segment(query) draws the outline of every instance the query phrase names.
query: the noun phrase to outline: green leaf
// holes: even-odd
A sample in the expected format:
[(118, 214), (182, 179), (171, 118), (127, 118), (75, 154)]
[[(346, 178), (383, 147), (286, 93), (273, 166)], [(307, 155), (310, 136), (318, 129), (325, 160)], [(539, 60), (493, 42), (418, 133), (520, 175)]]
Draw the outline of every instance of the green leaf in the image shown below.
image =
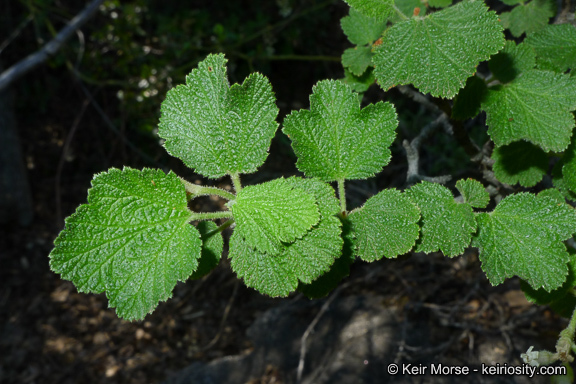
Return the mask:
[(216, 178), (229, 174), (254, 172), (265, 160), (268, 154), (267, 150), (278, 126), (275, 120), (278, 112), (271, 86), (265, 77), (257, 73), (250, 75), (242, 85), (235, 84), (230, 87), (227, 79), (226, 62), (224, 55), (210, 55), (203, 61), (186, 77), (186, 85), (180, 85), (169, 91), (162, 105), (159, 129), (159, 135), (167, 141), (163, 144), (169, 153), (179, 158), (188, 166), (207, 177)]
[(490, 59), (488, 65), (494, 76), (503, 83), (509, 82), (515, 79), (518, 75), (535, 67), (536, 63), (536, 54), (532, 48), (525, 44), (516, 45), (516, 43), (512, 41), (507, 41), (504, 49)]
[[(427, 11), (427, 8), (425, 2), (421, 0), (395, 0), (395, 6), (404, 16), (408, 17), (412, 17), (415, 13), (415, 9), (418, 9), (415, 16), (424, 17)], [(390, 21), (396, 23), (404, 20), (397, 14), (393, 14), (390, 18)]]
[(465, 120), (474, 117), (479, 114), (482, 101), (487, 93), (487, 87), (485, 82), (476, 76), (472, 76), (467, 79), (465, 87), (461, 89), (457, 96), (455, 97), (452, 110), (452, 118), (460, 120)]
[(525, 140), (532, 142), (547, 151), (562, 151), (568, 146), (575, 123), (573, 114), (569, 111), (576, 109), (576, 82), (567, 75), (537, 70), (530, 70), (522, 74), (510, 83), (490, 89), (482, 106), (487, 115), (486, 121), (489, 128), (488, 133), (497, 146), (505, 145), (514, 141)]
[(289, 243), (301, 237), (319, 221), (319, 213), (315, 197), (301, 188), (295, 187), (285, 179), (281, 178), (264, 183), (245, 187), (237, 195), (236, 200), (227, 203), (231, 209), (236, 225), (235, 233), (245, 239), (247, 245), (269, 254), (278, 254), (282, 248), (282, 243)]
[(106, 173), (97, 174), (88, 193), (88, 203), (80, 206), (75, 213), (66, 219), (66, 226), (55, 241), (55, 247), (50, 254), (50, 265), (52, 270), (75, 284), (79, 292), (107, 293), (110, 307), (116, 307), (117, 316), (130, 320), (143, 318), (161, 302), (169, 298), (177, 281), (184, 281), (196, 270), (201, 250), (200, 234), (190, 223), (192, 213), (188, 210), (185, 189), (178, 177), (174, 173), (165, 174), (160, 170), (145, 169), (141, 171), (126, 167), (122, 170), (112, 168)]
[(576, 27), (569, 24), (560, 24), (558, 25), (548, 25), (543, 29), (527, 36), (523, 43), (535, 49), (537, 66), (541, 69), (548, 69), (562, 73), (570, 69), (574, 70), (576, 63)]
[(419, 234), (418, 222), (421, 216), (418, 209), (407, 196), (394, 189), (388, 189), (381, 192), (367, 200), (361, 208), (352, 212), (348, 218), (352, 225), (355, 249), (355, 255), (368, 262), (379, 260), (383, 257), (394, 258), (409, 251), (414, 246)]
[(485, 208), (489, 204), (490, 198), (489, 194), (485, 189), (483, 185), (478, 181), (473, 179), (469, 179), (463, 180), (463, 179), (456, 182), (456, 187), (461, 194), (464, 200), (464, 202), (470, 204), (470, 206), (477, 208)]
[(218, 227), (213, 221), (203, 221), (198, 224), (197, 228), (200, 233), (202, 244), (201, 256), (198, 262), (198, 267), (194, 273), (190, 277), (190, 279), (198, 279), (208, 274), (219, 264), (223, 250), (223, 238), (221, 233), (217, 231)]
[(524, 33), (529, 34), (543, 28), (548, 24), (548, 20), (554, 16), (556, 4), (550, 0), (534, 0), (526, 4), (519, 4), (510, 12), (504, 12), (500, 14), (501, 24), (507, 29), (516, 37), (520, 37)]
[(430, 93), (434, 96), (451, 98), (465, 85), (466, 79), (475, 73), (478, 64), (500, 50), (504, 44), (504, 37), (496, 14), (492, 12), (480, 1), (466, 1), (423, 18), (416, 18), (396, 24), (384, 32), (381, 45), (377, 47), (373, 61), (376, 67), (375, 73), (379, 84), (385, 90), (396, 85), (405, 84), (413, 84), (424, 93)]
[(566, 280), (562, 286), (550, 292), (543, 289), (534, 289), (529, 284), (524, 281), (520, 280), (520, 286), (525, 295), (527, 300), (538, 305), (548, 305), (556, 312), (562, 316), (567, 318), (571, 317), (576, 306), (576, 297), (570, 292), (576, 285), (576, 256), (573, 250), (569, 250), (570, 256), (570, 261), (568, 264), (568, 275)]
[(438, 8), (443, 8), (447, 7), (451, 5), (453, 0), (429, 0), (427, 4), (431, 7)]
[(361, 46), (359, 47), (350, 48), (345, 50), (342, 56), (342, 65), (350, 70), (354, 75), (358, 76), (362, 75), (371, 64), (372, 56), (371, 47), (367, 46)]
[(555, 188), (550, 188), (542, 191), (538, 193), (538, 197), (549, 197), (559, 203), (564, 203), (566, 202), (565, 198), (559, 190)]
[(476, 214), (479, 230), (473, 244), (479, 248), (479, 256), (482, 267), (492, 285), (503, 283), (504, 279), (516, 275), (527, 282), (535, 289), (544, 288), (548, 293), (562, 285), (568, 272), (567, 263), (570, 259), (562, 242), (572, 236), (576, 231), (576, 211), (566, 204), (560, 203), (547, 196), (537, 196), (527, 193), (519, 193), (505, 198), (496, 207), (493, 212)]
[(388, 164), (390, 157), (389, 147), (394, 140), (397, 123), (394, 107), (389, 103), (378, 102), (361, 109), (358, 97), (346, 84), (338, 81), (326, 80), (318, 83), (313, 89), (313, 93), (310, 97), (310, 110), (294, 111), (285, 118), (283, 132), (291, 138), (293, 149), (298, 157), (297, 168), (310, 177), (317, 177), (327, 182), (348, 179), (364, 179), (372, 176)]
[(379, 38), (386, 27), (386, 23), (364, 15), (352, 8), (351, 8), (348, 16), (341, 19), (341, 26), (343, 31), (348, 38), (348, 40), (354, 44), (359, 46), (371, 44)]
[(562, 172), (566, 187), (576, 194), (576, 135), (573, 135), (572, 142), (564, 154)]
[(347, 3), (353, 8), (363, 15), (379, 20), (383, 22), (387, 20), (393, 12), (394, 0), (343, 0)]
[(344, 72), (345, 78), (340, 80), (346, 84), (355, 92), (361, 93), (366, 92), (369, 88), (375, 81), (374, 73), (373, 72), (373, 68), (369, 67), (361, 76), (357, 76), (351, 73), (348, 69), (344, 68)]
[(506, 146), (496, 147), (493, 152), (492, 158), (495, 162), (493, 166), (494, 173), (497, 179), (502, 182), (508, 184), (513, 185), (517, 183), (525, 187), (531, 187), (537, 184), (548, 171), (548, 156), (542, 149), (528, 142), (521, 141), (514, 142)]
[(445, 187), (439, 184), (427, 182), (421, 182), (405, 192), (419, 208), (422, 216), (422, 225), (420, 241), (416, 248), (416, 252), (423, 252), (428, 253), (442, 251), (445, 256), (453, 257), (462, 254), (470, 244), (472, 235), (476, 230), (476, 224), (471, 206), (466, 203), (457, 203), (449, 190)]
[(280, 252), (276, 255), (272, 255), (250, 246), (235, 229), (230, 241), (230, 250), (231, 266), (238, 276), (244, 279), (246, 285), (270, 296), (286, 296), (298, 287), (299, 282), (308, 284), (330, 269), (330, 267), (339, 256), (342, 248), (341, 227), (339, 219), (335, 216), (339, 211), (339, 204), (334, 194), (334, 190), (328, 185), (316, 179), (310, 179), (290, 178), (285, 180), (287, 184), (305, 191), (314, 197), (318, 203), (321, 217), (319, 223), (315, 226), (302, 237), (288, 244), (282, 244)]
[(576, 202), (576, 193), (571, 190), (570, 185), (566, 180), (566, 178), (563, 173), (564, 159), (560, 159), (554, 166), (552, 170), (552, 179), (554, 187), (559, 190), (560, 193), (567, 199)]

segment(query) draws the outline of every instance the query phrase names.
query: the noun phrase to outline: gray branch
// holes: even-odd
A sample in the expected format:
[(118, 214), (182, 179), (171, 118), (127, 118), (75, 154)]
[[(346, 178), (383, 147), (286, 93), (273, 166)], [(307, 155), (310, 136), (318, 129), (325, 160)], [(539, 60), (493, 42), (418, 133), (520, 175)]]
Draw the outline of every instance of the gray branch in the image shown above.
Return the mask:
[(12, 83), (34, 68), (46, 61), (51, 56), (55, 54), (62, 46), (69, 37), (85, 23), (88, 19), (94, 15), (104, 0), (93, 0), (84, 10), (77, 15), (47, 44), (39, 50), (15, 64), (0, 75), (0, 91), (6, 88)]

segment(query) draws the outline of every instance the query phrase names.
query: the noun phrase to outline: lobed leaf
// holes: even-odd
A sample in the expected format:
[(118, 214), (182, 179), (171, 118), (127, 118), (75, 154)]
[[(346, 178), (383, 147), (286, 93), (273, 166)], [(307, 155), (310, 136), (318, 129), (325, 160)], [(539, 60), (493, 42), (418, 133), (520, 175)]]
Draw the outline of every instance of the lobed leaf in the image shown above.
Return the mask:
[(451, 98), (465, 85), (466, 79), (475, 73), (478, 64), (500, 50), (504, 44), (504, 36), (496, 14), (488, 9), (482, 1), (465, 1), (422, 18), (415, 18), (396, 24), (384, 32), (381, 45), (377, 47), (373, 61), (376, 67), (375, 72), (378, 83), (384, 89), (403, 84), (413, 84), (424, 93), (429, 93), (433, 96)]
[(547, 151), (563, 151), (568, 146), (575, 123), (571, 111), (576, 109), (576, 82), (567, 75), (537, 70), (526, 71), (510, 83), (490, 89), (482, 106), (487, 115), (486, 121), (489, 128), (488, 133), (497, 146), (505, 145), (514, 141), (527, 140)]
[(419, 210), (405, 194), (393, 189), (384, 190), (373, 196), (359, 209), (352, 212), (348, 218), (352, 226), (352, 232), (355, 255), (366, 261), (376, 261), (383, 257), (393, 258), (406, 253), (414, 246), (420, 230), (418, 223), (420, 216)]
[(235, 84), (230, 87), (227, 79), (226, 60), (223, 54), (209, 56), (203, 61), (186, 77), (186, 85), (180, 85), (169, 91), (161, 107), (159, 135), (166, 140), (164, 146), (170, 154), (179, 158), (187, 165), (203, 175), (213, 178), (236, 173), (253, 173), (264, 162), (268, 154), (268, 148), (278, 126), (275, 120), (278, 112), (271, 86), (265, 77), (257, 73), (250, 75), (242, 85)]
[(394, 0), (343, 0), (347, 3), (354, 9), (365, 16), (379, 20), (383, 22), (387, 20), (394, 11)]
[(464, 202), (470, 204), (470, 206), (477, 208), (485, 208), (489, 204), (490, 198), (489, 194), (484, 187), (479, 181), (472, 179), (467, 179), (465, 180), (460, 180), (456, 183), (456, 187), (461, 194), (464, 200)]
[(319, 212), (315, 197), (283, 178), (279, 178), (265, 183), (245, 187), (237, 195), (237, 199), (228, 203), (232, 212), (236, 225), (235, 233), (246, 241), (249, 246), (272, 255), (278, 254), (282, 248), (282, 243), (289, 243), (301, 237), (319, 221)]
[(547, 25), (550, 18), (554, 16), (556, 4), (550, 0), (533, 0), (527, 3), (522, 2), (509, 12), (504, 12), (500, 14), (501, 24), (507, 29), (516, 37), (520, 37), (524, 33), (529, 34), (543, 28)]
[(339, 204), (334, 194), (334, 190), (328, 185), (316, 179), (310, 179), (291, 178), (284, 180), (286, 184), (304, 190), (316, 199), (320, 213), (320, 221), (309, 231), (303, 236), (290, 243), (282, 243), (280, 251), (276, 254), (270, 254), (249, 245), (247, 241), (235, 230), (230, 241), (230, 256), (232, 269), (243, 279), (246, 285), (270, 296), (285, 296), (297, 289), (299, 282), (309, 284), (322, 274), (328, 271), (334, 262), (340, 255), (342, 247), (341, 226), (339, 219), (335, 216), (339, 211)]
[(554, 25), (548, 25), (541, 30), (527, 36), (523, 43), (535, 49), (538, 68), (563, 73), (570, 69), (574, 70), (576, 63), (576, 26), (568, 24), (556, 24)]
[(106, 293), (111, 307), (116, 307), (117, 316), (130, 320), (143, 318), (157, 306), (158, 302), (168, 300), (177, 281), (184, 281), (196, 270), (201, 251), (200, 233), (189, 223), (192, 214), (187, 207), (186, 192), (178, 177), (174, 173), (164, 174), (161, 170), (145, 169), (141, 171), (126, 167), (122, 170), (112, 168), (107, 172), (95, 175), (88, 196), (88, 203), (80, 206), (75, 213), (66, 219), (66, 226), (55, 241), (55, 247), (50, 254), (50, 269), (74, 283), (80, 292)]
[(386, 27), (386, 22), (381, 21), (364, 15), (353, 8), (350, 8), (349, 15), (341, 19), (341, 26), (344, 33), (348, 38), (349, 41), (356, 45), (361, 46), (371, 44), (378, 39)]
[(294, 111), (285, 118), (283, 132), (291, 138), (293, 148), (298, 158), (296, 165), (306, 176), (319, 178), (326, 182), (348, 179), (364, 179), (372, 176), (388, 164), (390, 157), (389, 147), (394, 139), (397, 123), (395, 109), (391, 104), (380, 102), (361, 109), (358, 95), (352, 91), (348, 85), (338, 81), (326, 80), (318, 83), (313, 89), (313, 93), (310, 97), (310, 110)]
[(422, 224), (420, 241), (417, 245), (415, 251), (428, 253), (440, 251), (450, 257), (461, 255), (470, 244), (472, 235), (476, 230), (476, 224), (471, 206), (466, 203), (457, 203), (449, 190), (440, 184), (427, 182), (422, 182), (405, 191), (420, 210), (422, 218)]
[(525, 187), (531, 187), (537, 184), (548, 171), (548, 156), (542, 149), (530, 143), (523, 141), (514, 142), (506, 146), (496, 147), (493, 152), (492, 158), (495, 162), (493, 166), (494, 175), (500, 181), (512, 185), (518, 183)]
[(476, 214), (479, 229), (473, 244), (479, 248), (482, 267), (492, 285), (503, 283), (504, 279), (516, 275), (527, 282), (535, 289), (544, 288), (548, 293), (561, 286), (566, 279), (568, 271), (567, 265), (569, 257), (563, 242), (576, 232), (576, 211), (571, 207), (546, 196), (537, 196), (527, 193), (519, 193), (505, 198), (496, 207), (493, 212)]

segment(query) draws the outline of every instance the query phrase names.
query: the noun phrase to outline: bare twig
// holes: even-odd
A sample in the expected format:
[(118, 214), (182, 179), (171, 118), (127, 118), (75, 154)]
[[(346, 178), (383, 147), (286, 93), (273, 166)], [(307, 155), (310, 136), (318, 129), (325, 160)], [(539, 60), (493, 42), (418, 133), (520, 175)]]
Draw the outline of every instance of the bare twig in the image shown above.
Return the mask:
[(91, 17), (94, 15), (104, 0), (93, 0), (84, 10), (77, 15), (47, 44), (39, 50), (15, 64), (0, 75), (0, 90), (5, 88), (31, 70), (44, 62), (58, 51), (69, 37)]

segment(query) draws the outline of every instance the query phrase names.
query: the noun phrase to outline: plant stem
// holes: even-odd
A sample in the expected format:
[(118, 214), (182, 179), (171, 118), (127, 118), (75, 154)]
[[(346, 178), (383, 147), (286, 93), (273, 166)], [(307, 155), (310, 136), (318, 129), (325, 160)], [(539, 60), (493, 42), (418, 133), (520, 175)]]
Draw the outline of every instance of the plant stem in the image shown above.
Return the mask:
[(338, 193), (340, 201), (341, 211), (344, 216), (346, 216), (346, 204), (345, 187), (345, 183), (344, 179), (339, 179), (338, 181), (337, 179), (338, 187)]
[(576, 308), (575, 308), (571, 317), (568, 325), (560, 334), (556, 347), (557, 354), (560, 360), (564, 362), (570, 362), (574, 360), (570, 353), (574, 345), (574, 338), (576, 330)]
[(242, 188), (241, 186), (240, 175), (237, 173), (231, 173), (230, 176), (232, 180), (236, 193), (238, 193), (240, 192)]
[(231, 212), (229, 211), (219, 211), (215, 212), (193, 212), (191, 216), (191, 220), (189, 221), (197, 221), (210, 220), (224, 218), (231, 218), (233, 217)]
[(180, 178), (181, 181), (184, 185), (187, 192), (191, 194), (196, 196), (215, 195), (223, 198), (227, 200), (233, 200), (237, 197), (235, 195), (223, 189), (198, 185), (191, 183), (184, 179)]

